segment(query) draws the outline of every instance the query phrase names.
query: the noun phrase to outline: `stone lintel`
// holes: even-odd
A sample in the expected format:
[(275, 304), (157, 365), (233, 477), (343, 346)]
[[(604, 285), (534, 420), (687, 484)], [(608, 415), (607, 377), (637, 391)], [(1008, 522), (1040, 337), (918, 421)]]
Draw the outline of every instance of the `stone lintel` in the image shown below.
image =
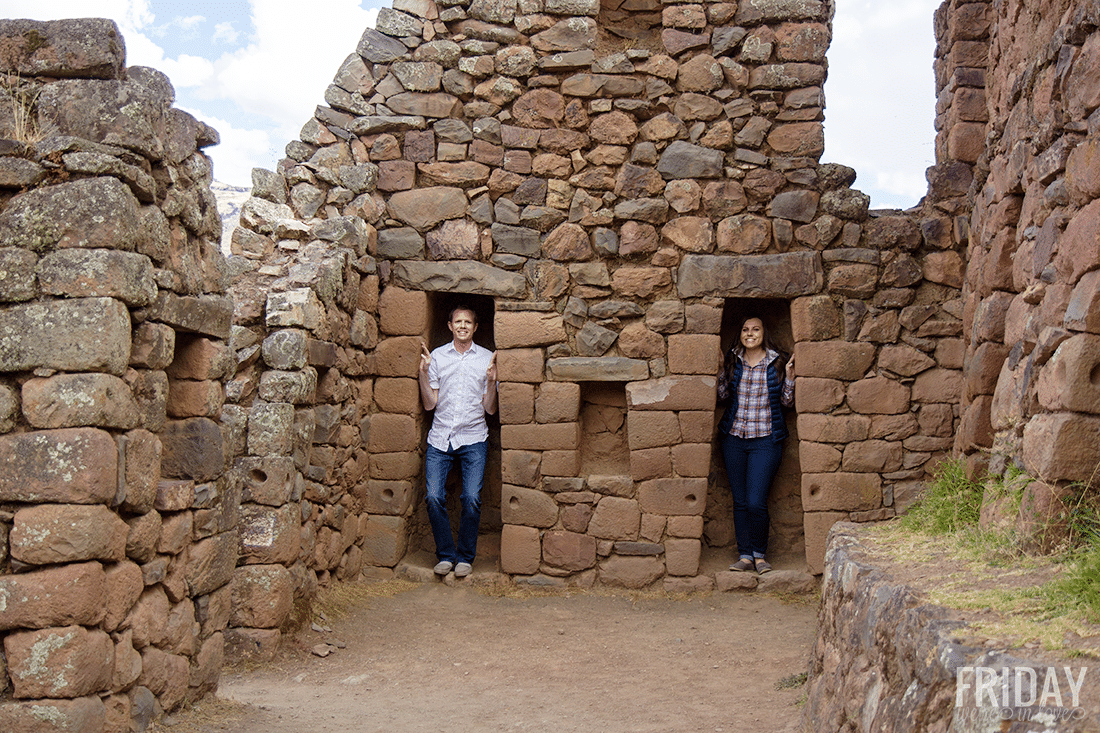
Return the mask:
[(705, 255), (687, 255), (682, 259), (678, 272), (678, 291), (681, 298), (704, 296), (776, 298), (790, 298), (818, 293), (823, 288), (824, 274), (820, 254), (815, 252), (793, 252), (776, 254), (739, 256)]
[(647, 361), (620, 357), (566, 357), (547, 359), (547, 379), (551, 381), (568, 381), (573, 382), (596, 381), (631, 382), (647, 379), (649, 375)]

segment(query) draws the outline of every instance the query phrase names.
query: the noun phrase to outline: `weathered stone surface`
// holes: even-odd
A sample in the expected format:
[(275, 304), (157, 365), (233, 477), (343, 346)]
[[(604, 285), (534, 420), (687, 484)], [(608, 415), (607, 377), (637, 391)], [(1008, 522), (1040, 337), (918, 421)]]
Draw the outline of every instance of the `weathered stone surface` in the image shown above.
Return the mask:
[(641, 511), (637, 502), (631, 499), (615, 497), (604, 497), (600, 501), (588, 525), (588, 534), (595, 538), (615, 540), (632, 540), (637, 539), (641, 520)]
[(561, 316), (555, 313), (498, 311), (495, 316), (494, 331), (496, 346), (503, 349), (522, 347), (540, 346), (564, 341), (566, 337), (564, 323)]
[(105, 705), (99, 697), (93, 695), (69, 700), (36, 700), (21, 702), (10, 701), (0, 704), (0, 725), (6, 731), (13, 733), (36, 733), (40, 731), (75, 733), (79, 731), (99, 731), (105, 729), (107, 717)]
[(545, 533), (542, 543), (543, 560), (548, 564), (566, 570), (575, 572), (591, 568), (596, 564), (597, 554), (597, 541), (595, 537), (574, 532), (552, 530)]
[(136, 249), (144, 234), (139, 215), (139, 203), (126, 185), (114, 177), (96, 177), (35, 189), (14, 198), (0, 214), (0, 246), (16, 246), (39, 252), (55, 248), (99, 248), (129, 251)]
[(90, 428), (68, 429), (25, 433), (0, 437), (0, 461), (9, 469), (0, 476), (0, 500), (35, 503), (46, 502), (84, 504), (110, 503), (118, 489), (118, 451), (114, 441), (107, 432)]
[(216, 590), (230, 581), (236, 563), (238, 550), (236, 532), (224, 532), (197, 542), (191, 546), (190, 555), (184, 573), (191, 596), (201, 596)]
[(811, 512), (843, 510), (849, 511), (866, 510), (877, 508), (882, 505), (881, 487), (882, 477), (874, 473), (830, 473), (826, 474), (802, 474), (802, 499), (804, 511)]
[(572, 381), (576, 382), (599, 381), (630, 382), (647, 379), (650, 375), (647, 361), (617, 357), (563, 357), (548, 359), (546, 363), (547, 378), (556, 381)]
[(798, 376), (817, 377), (852, 381), (860, 379), (866, 374), (874, 359), (875, 347), (871, 344), (834, 341), (803, 342), (796, 345), (795, 354), (795, 368)]
[(721, 175), (724, 158), (721, 151), (706, 148), (678, 140), (671, 143), (661, 156), (656, 169), (666, 180), (696, 178), (716, 178)]
[(288, 569), (280, 565), (250, 565), (235, 569), (230, 585), (233, 602), (232, 625), (259, 628), (278, 628), (287, 620), (292, 610), (293, 598), (293, 580)]
[(208, 418), (196, 417), (175, 421), (169, 421), (161, 434), (162, 450), (161, 464), (163, 475), (176, 478), (189, 478), (198, 481), (209, 481), (220, 475), (225, 466), (223, 439), (219, 425)]
[(250, 563), (294, 563), (300, 550), (300, 527), (301, 523), (300, 510), (290, 504), (275, 508), (250, 504), (241, 506), (238, 530), (241, 560)]
[(1046, 481), (1090, 481), (1095, 469), (1095, 447), (1100, 439), (1100, 417), (1060, 412), (1035, 415), (1028, 422), (1024, 429), (1023, 442), (1023, 459), (1030, 474), (1041, 477)]
[(517, 575), (532, 575), (538, 571), (541, 558), (541, 551), (540, 533), (538, 527), (530, 527), (511, 524), (504, 524), (501, 533), (501, 570), (506, 573)]
[(695, 297), (705, 295), (732, 297), (783, 298), (816, 293), (822, 289), (824, 274), (819, 254), (807, 252), (796, 252), (774, 255), (755, 255), (739, 257), (712, 255), (687, 255), (682, 259), (678, 272), (677, 288), (681, 297)]
[(114, 646), (109, 636), (101, 630), (88, 630), (78, 625), (32, 631), (15, 632), (5, 637), (4, 645), (15, 696), (21, 698), (75, 698), (103, 691), (110, 683), (114, 669)]
[(125, 305), (117, 300), (106, 298), (82, 298), (11, 306), (0, 311), (0, 371), (23, 371), (42, 367), (65, 371), (104, 371), (121, 376), (126, 367), (130, 351), (130, 318)]
[(21, 509), (16, 513), (10, 536), (11, 557), (31, 565), (43, 565), (90, 560), (119, 561), (124, 560), (128, 526), (113, 512), (103, 505), (61, 505), (48, 504)]
[(608, 585), (632, 588), (643, 588), (653, 583), (663, 575), (665, 570), (664, 563), (658, 557), (647, 557), (615, 555), (599, 563), (600, 577), (601, 582)]
[(458, 218), (465, 214), (468, 201), (465, 194), (461, 188), (442, 186), (436, 186), (395, 193), (389, 199), (387, 205), (391, 216), (420, 231), (427, 231), (445, 220)]
[(558, 508), (552, 497), (541, 491), (508, 485), (503, 485), (501, 496), (501, 520), (507, 525), (522, 525), (530, 527), (551, 527), (556, 523), (558, 516)]
[(442, 263), (401, 261), (394, 268), (394, 276), (397, 283), (406, 287), (428, 291), (443, 291), (490, 295), (507, 298), (521, 298), (527, 291), (526, 281), (522, 274), (511, 272), (476, 262), (452, 262)]
[[(148, 318), (174, 326), (180, 330), (202, 334), (221, 339), (229, 339), (233, 313), (233, 302), (229, 297), (213, 295), (191, 296), (179, 296), (161, 289), (156, 300), (148, 309)], [(269, 325), (303, 325), (299, 323), (270, 323), (273, 300), (278, 301), (277, 294), (273, 293), (268, 297), (268, 309)]]
[(31, 379), (23, 385), (22, 395), (24, 416), (35, 428), (58, 428), (84, 426), (110, 427), (128, 429), (138, 425), (139, 414), (129, 386), (120, 378), (106, 374), (85, 373), (59, 375), (45, 379)]
[(703, 513), (706, 503), (706, 478), (660, 478), (642, 482), (638, 485), (638, 500), (643, 512), (648, 514), (673, 515), (697, 515)]
[(23, 574), (0, 577), (0, 629), (27, 628), (44, 628), (74, 624), (85, 626), (95, 626), (103, 619), (105, 612), (103, 600), (106, 589), (106, 578), (102, 565), (97, 562), (69, 564)]

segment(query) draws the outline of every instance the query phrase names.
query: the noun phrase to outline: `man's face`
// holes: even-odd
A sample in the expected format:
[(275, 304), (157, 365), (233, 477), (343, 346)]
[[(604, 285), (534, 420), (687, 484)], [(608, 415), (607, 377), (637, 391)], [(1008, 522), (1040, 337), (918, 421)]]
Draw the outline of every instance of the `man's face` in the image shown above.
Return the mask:
[(448, 324), (448, 328), (453, 334), (455, 342), (462, 344), (468, 344), (472, 342), (472, 339), (477, 326), (473, 313), (466, 310), (458, 310), (454, 312), (451, 320)]

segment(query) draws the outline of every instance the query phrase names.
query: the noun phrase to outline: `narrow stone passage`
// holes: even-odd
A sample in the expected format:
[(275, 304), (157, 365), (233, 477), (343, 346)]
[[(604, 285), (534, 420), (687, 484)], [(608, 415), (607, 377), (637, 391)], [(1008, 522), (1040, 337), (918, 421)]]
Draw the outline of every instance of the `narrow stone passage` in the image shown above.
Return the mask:
[[(490, 597), (470, 587), (424, 584), (391, 598), (369, 598), (327, 632), (306, 631), (267, 668), (224, 674), (216, 700), (174, 716), (156, 730), (285, 733), (304, 731), (597, 731), (601, 733), (692, 731), (798, 731), (802, 688), (776, 689), (779, 680), (805, 671), (816, 628), (816, 600), (788, 601), (764, 594), (714, 594), (681, 600), (595, 592), (524, 598)], [(308, 648), (325, 640), (347, 644), (324, 659), (311, 655)]]

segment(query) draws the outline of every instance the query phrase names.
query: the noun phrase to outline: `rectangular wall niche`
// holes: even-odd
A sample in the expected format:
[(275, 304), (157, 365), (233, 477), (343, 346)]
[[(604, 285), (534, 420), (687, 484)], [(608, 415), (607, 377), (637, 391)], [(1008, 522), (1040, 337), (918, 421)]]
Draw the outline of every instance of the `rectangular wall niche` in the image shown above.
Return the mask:
[[(801, 495), (801, 472), (798, 456), (797, 416), (793, 407), (784, 412), (789, 435), (784, 446), (783, 458), (769, 495), (769, 510), (771, 527), (768, 554), (796, 558), (804, 557), (804, 534)], [(768, 299), (731, 298), (725, 301), (721, 331), (722, 356), (739, 340), (741, 320), (749, 314), (762, 318), (775, 344), (788, 355), (794, 350), (789, 301)], [(712, 475), (719, 479), (711, 484), (705, 517), (705, 536), (709, 547), (736, 547), (729, 484), (716, 436), (715, 448), (712, 452)], [(725, 409), (725, 404), (718, 404), (715, 416), (715, 427), (719, 424)]]
[(627, 437), (627, 406), (624, 383), (612, 382), (586, 382), (581, 384), (581, 402), (580, 409), (581, 429), (580, 476), (601, 475), (630, 475), (630, 456)]

